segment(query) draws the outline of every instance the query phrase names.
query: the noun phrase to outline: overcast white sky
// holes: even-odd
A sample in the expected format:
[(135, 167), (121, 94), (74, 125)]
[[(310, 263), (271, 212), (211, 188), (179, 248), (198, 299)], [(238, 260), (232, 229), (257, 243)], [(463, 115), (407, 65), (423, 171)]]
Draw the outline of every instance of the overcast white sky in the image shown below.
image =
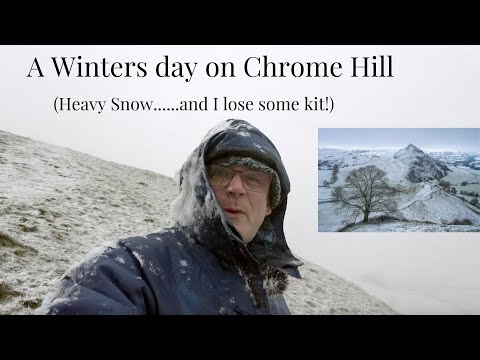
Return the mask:
[[(172, 176), (209, 129), (218, 122), (230, 118), (241, 118), (250, 122), (270, 137), (281, 153), (292, 184), (285, 224), (287, 238), (294, 252), (362, 286), (404, 313), (480, 313), (480, 289), (479, 234), (406, 234), (346, 234), (317, 232), (317, 154), (318, 128), (477, 128), (480, 111), (480, 46), (420, 46), (0, 46), (0, 97), (1, 105), (0, 130), (67, 147), (106, 159)], [(341, 77), (299, 78), (249, 78), (244, 74), (245, 59), (265, 56), (272, 62), (311, 62), (342, 63)], [(81, 61), (94, 62), (146, 62), (147, 77), (132, 77), (106, 77), (94, 78), (57, 76), (51, 57), (82, 57)], [(155, 107), (178, 107), (181, 100), (209, 100), (208, 111), (111, 111), (111, 99), (115, 97), (125, 100), (153, 101)], [(381, 55), (391, 55), (393, 77), (378, 78), (352, 77), (352, 57), (377, 57), (377, 63)], [(97, 111), (55, 112), (53, 106), (56, 96), (79, 101), (106, 101), (105, 110), (99, 115)], [(197, 63), (191, 79), (185, 66), (184, 78), (158, 77), (155, 73), (155, 65), (164, 60), (168, 54), (171, 71), (173, 62)], [(213, 97), (255, 102), (253, 111), (213, 111)], [(297, 100), (301, 104), (298, 111), (259, 111), (255, 105), (262, 100)], [(208, 78), (204, 66), (212, 62), (233, 62), (236, 77)], [(329, 96), (334, 102), (333, 112), (303, 111), (303, 100)], [(27, 77), (35, 57), (39, 61), (44, 77)], [(257, 71), (257, 67), (251, 65), (250, 72)]]
[(387, 128), (380, 129), (362, 128), (338, 129), (327, 129), (321, 128), (318, 132), (318, 144), (319, 148), (361, 149), (389, 149), (398, 150), (412, 144), (424, 151), (457, 151), (466, 152), (474, 154), (480, 154), (480, 129), (476, 128)]

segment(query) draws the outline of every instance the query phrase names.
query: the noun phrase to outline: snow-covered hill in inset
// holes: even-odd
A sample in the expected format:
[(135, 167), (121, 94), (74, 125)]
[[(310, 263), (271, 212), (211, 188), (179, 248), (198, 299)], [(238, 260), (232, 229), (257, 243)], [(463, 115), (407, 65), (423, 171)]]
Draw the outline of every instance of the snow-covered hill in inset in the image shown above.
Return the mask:
[[(400, 211), (393, 214), (371, 214), (371, 217), (386, 215), (397, 218), (401, 223), (390, 224), (382, 223), (362, 224), (357, 227), (365, 231), (457, 231), (458, 227), (447, 227), (446, 225), (456, 226), (459, 222), (464, 224), (460, 231), (478, 231), (480, 216), (480, 209), (467, 203), (473, 199), (471, 196), (460, 195), (460, 191), (475, 192), (480, 192), (480, 171), (465, 167), (456, 167), (452, 166), (450, 171), (446, 172), (446, 166), (431, 158), (420, 149), (411, 144), (405, 148), (397, 151), (378, 151), (366, 163), (340, 167), (333, 183), (333, 171), (331, 167), (318, 169), (318, 231), (338, 231), (354, 221), (347, 213), (340, 211), (338, 203), (332, 201), (332, 188), (346, 186), (345, 181), (349, 173), (361, 167), (373, 165), (385, 172), (387, 181), (399, 190), (396, 199)], [(328, 163), (345, 164), (349, 156), (349, 150), (338, 150), (334, 152), (324, 149), (319, 149), (319, 164), (329, 155)], [(438, 186), (438, 178), (450, 182), (457, 192), (457, 196), (446, 192)], [(415, 224), (406, 224), (405, 221), (416, 222)], [(344, 231), (360, 231), (349, 228)], [(443, 226), (431, 226), (431, 224), (441, 225)], [(364, 153), (371, 153), (371, 149)], [(418, 183), (419, 179), (425, 180)]]
[(443, 163), (449, 165), (468, 163), (471, 158), (472, 162), (475, 158), (475, 157), (465, 152), (453, 151), (432, 151), (428, 153), (430, 157)]
[(480, 226), (467, 225), (469, 226), (461, 225), (447, 225), (405, 221), (387, 220), (387, 221), (379, 223), (378, 222), (360, 223), (345, 229), (344, 232), (480, 232)]
[(412, 186), (400, 197), (399, 206), (399, 210), (406, 220), (422, 222), (429, 222), (437, 224), (451, 224), (456, 220), (470, 220), (472, 225), (480, 225), (480, 209), (477, 208), (446, 192), (439, 187), (429, 183), (420, 183)]
[[(62, 274), (73, 264), (78, 262), (92, 250), (103, 243), (132, 235), (148, 234), (170, 224), (169, 215), (170, 204), (178, 192), (173, 179), (156, 173), (99, 159), (89, 155), (0, 131), (0, 314), (31, 314), (41, 303), (45, 295), (54, 290)], [(293, 279), (287, 290), (286, 298), (293, 314), (394, 314), (394, 310), (351, 283), (315, 265), (306, 262), (300, 271), (304, 278), (300, 280)]]
[(387, 151), (379, 150), (346, 150), (338, 149), (322, 148), (318, 150), (318, 169), (332, 169), (334, 165), (338, 165), (340, 168), (366, 164), (372, 160), (372, 158), (377, 157), (384, 155)]
[(450, 182), (452, 187), (454, 187), (459, 195), (461, 191), (472, 192), (480, 192), (480, 170), (473, 169), (468, 167), (459, 166), (457, 167), (452, 167), (452, 172), (449, 173), (443, 180)]
[[(324, 180), (329, 180), (334, 165), (339, 165), (338, 180), (334, 183), (330, 184), (331, 187), (338, 186), (343, 186), (348, 173), (363, 166), (372, 165), (376, 166), (387, 173), (391, 182), (396, 183), (410, 183), (406, 178), (408, 168), (399, 160), (392, 158), (397, 150), (363, 150), (359, 149), (355, 150), (327, 149), (318, 149), (319, 156), (318, 165), (318, 185), (321, 186)], [(361, 157), (352, 154), (362, 154)], [(352, 155), (357, 158), (353, 159)]]
[(413, 183), (417, 183), (425, 181), (429, 181), (438, 180), (444, 177), (450, 169), (438, 161), (430, 157), (420, 149), (412, 144), (410, 144), (406, 148), (399, 150), (394, 156), (394, 158), (400, 161), (408, 168), (408, 172), (406, 178)]
[[(446, 192), (439, 187), (428, 183), (413, 184), (409, 189), (400, 195), (398, 200), (399, 204), (399, 211), (395, 214), (390, 214), (396, 217), (407, 221), (397, 220), (388, 220), (381, 222), (373, 221), (367, 224), (359, 224), (345, 229), (345, 231), (364, 232), (385, 232), (390, 231), (394, 232), (403, 231), (450, 232), (480, 231), (480, 209), (477, 208), (463, 201), (459, 198)], [(461, 225), (458, 223), (468, 223), (468, 225)]]
[(401, 149), (395, 153), (394, 158), (399, 160), (405, 163), (410, 163), (418, 159), (427, 157), (428, 155), (425, 153), (420, 149), (412, 144), (410, 144), (405, 148)]
[(480, 170), (480, 154), (474, 152), (470, 153), (455, 151), (437, 151), (433, 152), (429, 152), (429, 156), (435, 159), (440, 161), (445, 164), (451, 166), (464, 166), (476, 170)]

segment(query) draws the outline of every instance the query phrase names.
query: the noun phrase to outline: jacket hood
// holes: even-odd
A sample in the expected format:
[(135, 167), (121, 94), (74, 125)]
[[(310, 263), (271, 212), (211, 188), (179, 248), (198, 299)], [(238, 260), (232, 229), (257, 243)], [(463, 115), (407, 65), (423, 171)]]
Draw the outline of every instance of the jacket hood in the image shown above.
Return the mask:
[[(289, 275), (300, 277), (298, 267), (303, 263), (293, 256), (287, 244), (283, 229), (283, 225), (287, 202), (287, 197), (290, 190), (290, 182), (279, 153), (271, 141), (259, 130), (244, 120), (230, 119), (218, 124), (208, 132), (199, 145), (187, 159), (175, 177), (179, 190), (179, 196), (171, 203), (171, 217), (182, 230), (188, 235), (192, 234), (191, 241), (199, 241), (223, 260), (240, 266), (248, 271), (249, 267), (254, 266), (251, 262), (257, 262), (263, 270), (273, 267), (278, 268)], [(240, 236), (216, 200), (215, 194), (207, 179), (206, 164), (217, 159), (231, 155), (252, 158), (264, 163), (276, 171), (280, 179), (281, 191), (279, 203), (266, 218), (253, 240), (246, 247)]]

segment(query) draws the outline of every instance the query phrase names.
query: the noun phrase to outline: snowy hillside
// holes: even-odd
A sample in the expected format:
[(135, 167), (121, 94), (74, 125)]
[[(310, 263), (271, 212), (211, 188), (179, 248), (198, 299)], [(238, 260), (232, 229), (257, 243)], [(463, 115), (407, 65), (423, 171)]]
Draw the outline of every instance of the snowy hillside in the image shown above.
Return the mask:
[(358, 165), (365, 164), (372, 160), (372, 158), (377, 157), (382, 154), (384, 154), (384, 151), (366, 150), (353, 150), (331, 149), (326, 148), (324, 149), (319, 149), (318, 152), (318, 169), (332, 169), (334, 165), (338, 165), (340, 168)]
[(422, 222), (431, 222), (437, 224), (451, 224), (457, 219), (467, 219), (471, 221), (472, 225), (480, 226), (480, 209), (466, 203), (457, 197), (446, 192), (439, 187), (428, 183), (420, 183), (412, 186), (403, 194), (400, 197), (399, 204), (400, 202), (399, 210), (406, 220)]
[(406, 148), (399, 150), (394, 156), (394, 158), (402, 162), (404, 166), (408, 168), (407, 179), (414, 183), (420, 183), (418, 182), (438, 180), (444, 177), (450, 169), (438, 161), (430, 157), (420, 149), (412, 144), (409, 144)]
[[(406, 147), (393, 153), (388, 151), (376, 152), (376, 156), (372, 156), (367, 163), (340, 167), (334, 179), (332, 167), (320, 166), (318, 172), (318, 231), (325, 231), (443, 231), (480, 231), (480, 208), (469, 203), (476, 201), (474, 195), (480, 192), (480, 171), (466, 167), (456, 166), (449, 169), (438, 161), (430, 157), (420, 149), (411, 144)], [(332, 190), (336, 187), (344, 187), (348, 174), (355, 170), (368, 165), (373, 165), (385, 172), (387, 181), (399, 190), (395, 198), (399, 210), (393, 213), (371, 213), (371, 224), (362, 224), (355, 227), (344, 227), (354, 221), (348, 213), (340, 211), (339, 204), (332, 200)], [(328, 164), (346, 164), (350, 158), (350, 151), (342, 150), (331, 151), (326, 149), (319, 149), (319, 164), (324, 163), (322, 159), (328, 159)], [(374, 222), (375, 218), (381, 215), (387, 215), (394, 218), (387, 222)], [(438, 179), (450, 183), (447, 188), (440, 188)], [(366, 149), (365, 154), (370, 152)]]
[(301, 268), (302, 279), (289, 278), (289, 286), (285, 296), (286, 301), (293, 315), (302, 315), (355, 314), (396, 314), (397, 312), (393, 310), (383, 302), (369, 295), (358, 286), (326, 270), (321, 267), (308, 262), (302, 259), (305, 263)]
[[(428, 155), (432, 158), (448, 165), (462, 164), (466, 162), (468, 162), (471, 157), (471, 155), (467, 153), (463, 152), (453, 151), (433, 151), (428, 153)], [(474, 156), (473, 159), (474, 161)]]
[(151, 172), (117, 164), (67, 149), (0, 132), (0, 222), (0, 313), (26, 313), (40, 305), (42, 298), (53, 286), (70, 264), (77, 261), (91, 249), (106, 240), (112, 240), (125, 235), (150, 232), (168, 224), (167, 217), (172, 197), (176, 190), (172, 179)]
[(395, 153), (394, 158), (399, 160), (405, 163), (412, 162), (417, 159), (424, 158), (429, 156), (420, 149), (412, 144), (409, 144), (406, 148), (402, 149)]
[[(105, 161), (82, 153), (0, 131), (0, 314), (29, 314), (38, 307), (46, 294), (53, 291), (60, 277), (69, 266), (79, 261), (91, 250), (104, 242), (132, 235), (148, 234), (169, 225), (168, 216), (171, 202), (176, 194), (176, 188), (172, 179), (153, 172)], [(307, 262), (301, 269), (303, 280), (293, 279), (285, 297), (293, 314), (395, 314), (391, 308), (351, 283), (317, 266)]]
[(470, 153), (454, 151), (437, 151), (435, 152), (430, 152), (429, 156), (435, 159), (440, 161), (445, 164), (451, 166), (463, 166), (468, 167), (472, 169), (480, 169), (480, 155), (475, 153)]

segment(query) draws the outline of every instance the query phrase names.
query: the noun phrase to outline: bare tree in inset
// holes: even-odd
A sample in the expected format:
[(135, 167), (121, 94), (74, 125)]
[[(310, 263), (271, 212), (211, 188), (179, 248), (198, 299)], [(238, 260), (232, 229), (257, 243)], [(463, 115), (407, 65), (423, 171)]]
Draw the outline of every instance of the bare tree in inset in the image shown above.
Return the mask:
[(337, 164), (335, 164), (332, 169), (332, 173), (331, 177), (330, 184), (334, 184), (338, 179), (339, 165)]
[(351, 213), (355, 223), (357, 216), (363, 213), (363, 222), (367, 222), (371, 212), (386, 212), (391, 213), (397, 211), (397, 205), (394, 196), (398, 191), (387, 183), (386, 173), (375, 166), (370, 165), (368, 166), (359, 168), (350, 172), (346, 178), (344, 187), (337, 187), (333, 189), (331, 195), (333, 199), (340, 202), (340, 208), (348, 213)]

